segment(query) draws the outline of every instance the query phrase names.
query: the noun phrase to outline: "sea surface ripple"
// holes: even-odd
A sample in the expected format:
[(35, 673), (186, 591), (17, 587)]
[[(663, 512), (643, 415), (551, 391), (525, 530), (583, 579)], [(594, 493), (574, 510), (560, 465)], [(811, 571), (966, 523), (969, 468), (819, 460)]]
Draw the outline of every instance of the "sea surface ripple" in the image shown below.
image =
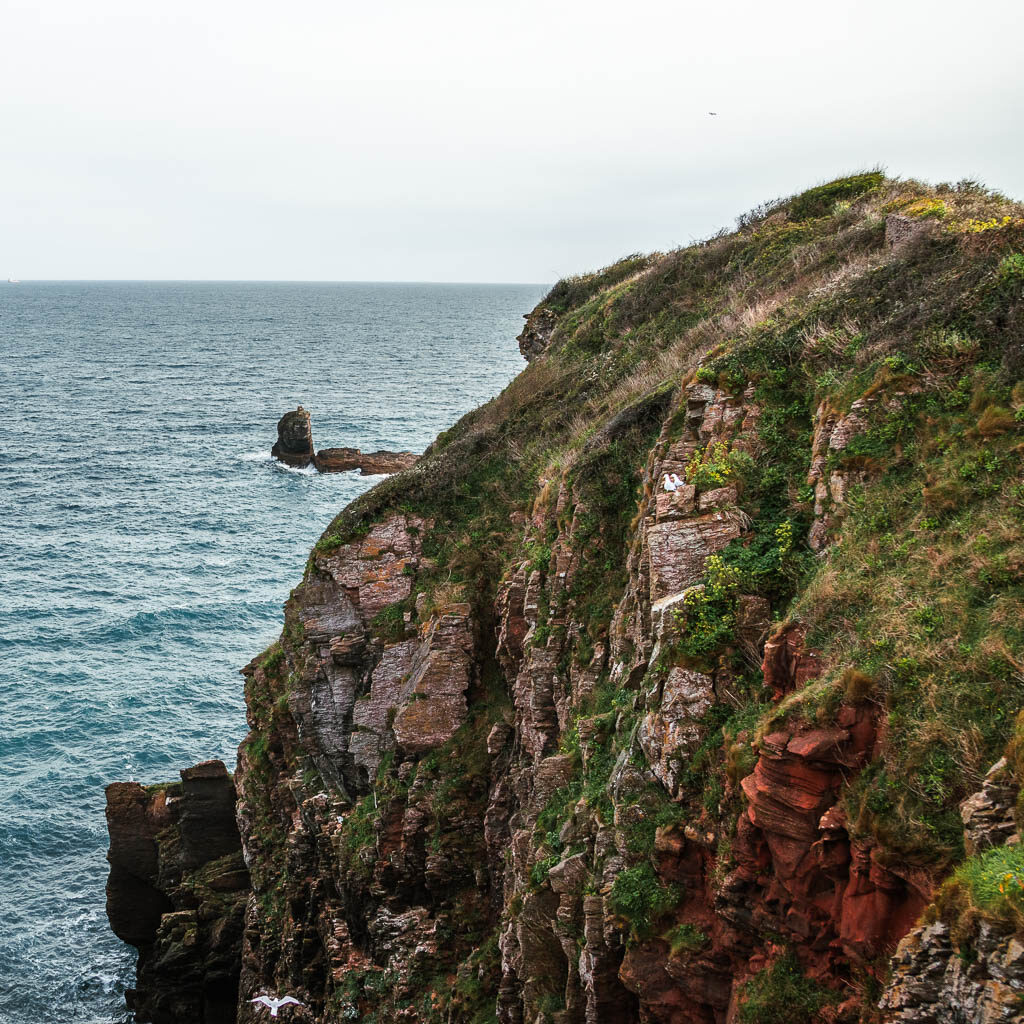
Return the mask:
[(544, 288), (524, 285), (61, 283), (0, 284), (0, 989), (0, 1018), (10, 1024), (105, 1024), (126, 1019), (122, 993), (132, 977), (134, 954), (108, 931), (104, 909), (105, 855), (104, 786), (114, 780), (163, 781), (195, 761), (218, 756), (231, 768), (246, 728), (239, 668), (277, 636), (287, 593), (299, 580), (309, 549), (335, 513), (378, 478), (290, 471), (268, 458), (279, 415), (300, 403), (311, 410), (316, 444), (421, 450), (459, 415), (499, 392), (523, 364), (513, 337)]

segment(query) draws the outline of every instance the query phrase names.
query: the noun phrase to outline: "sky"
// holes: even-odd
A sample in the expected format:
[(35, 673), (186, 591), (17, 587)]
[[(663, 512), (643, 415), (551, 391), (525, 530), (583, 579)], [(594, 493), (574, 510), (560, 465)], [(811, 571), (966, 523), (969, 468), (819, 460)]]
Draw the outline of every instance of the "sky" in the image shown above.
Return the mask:
[(973, 178), (1016, 198), (1024, 198), (1024, 8), (1020, 0), (863, 0), (849, 4), (777, 0), (558, 2), (279, 0), (173, 0), (0, 0), (0, 279), (362, 280), (540, 282), (601, 267), (628, 253), (667, 249), (709, 236), (755, 205), (846, 173), (882, 165), (890, 174), (936, 182)]

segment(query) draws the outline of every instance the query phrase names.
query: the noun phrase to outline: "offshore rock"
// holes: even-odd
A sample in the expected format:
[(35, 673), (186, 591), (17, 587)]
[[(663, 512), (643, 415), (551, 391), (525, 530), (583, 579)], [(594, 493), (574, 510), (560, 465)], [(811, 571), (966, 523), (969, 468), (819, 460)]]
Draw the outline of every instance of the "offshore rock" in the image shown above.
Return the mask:
[(114, 933), (138, 949), (137, 988), (126, 993), (127, 1005), (141, 1024), (233, 1024), (236, 1015), (243, 920), (250, 884), (235, 818), (235, 785), (221, 761), (209, 761), (181, 771), (182, 783), (144, 788), (136, 783), (114, 783), (106, 788), (110, 872), (107, 884), (107, 914)]
[(357, 448), (348, 447), (326, 448), (314, 452), (310, 413), (300, 405), (295, 411), (285, 413), (278, 422), (278, 438), (271, 451), (272, 456), (285, 464), (298, 468), (305, 468), (312, 465), (321, 473), (349, 472), (357, 470), (363, 475), (386, 475), (396, 473), (412, 467), (420, 457), (408, 451), (392, 452), (383, 450), (366, 453)]
[(320, 449), (313, 458), (313, 464), (318, 471), (324, 473), (358, 471), (363, 475), (383, 475), (396, 473), (412, 467), (419, 459), (418, 455), (405, 451), (400, 452), (380, 451), (365, 453), (354, 447)]
[(277, 424), (278, 438), (271, 450), (271, 454), (280, 461), (297, 468), (305, 468), (313, 462), (314, 454), (310, 413), (300, 405), (296, 410), (284, 414)]

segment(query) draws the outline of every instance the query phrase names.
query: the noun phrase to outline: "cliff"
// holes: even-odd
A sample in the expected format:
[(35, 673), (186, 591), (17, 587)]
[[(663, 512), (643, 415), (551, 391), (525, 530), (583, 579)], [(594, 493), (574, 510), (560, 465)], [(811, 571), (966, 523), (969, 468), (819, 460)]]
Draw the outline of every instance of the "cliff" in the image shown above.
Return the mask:
[[(293, 993), (306, 1005), (280, 1011), (291, 1021), (731, 1024), (1022, 1019), (1024, 880), (1017, 801), (1024, 764), (1015, 722), (1024, 701), (1024, 483), (1024, 209), (973, 184), (933, 188), (872, 173), (839, 180), (752, 212), (732, 234), (560, 282), (529, 317), (519, 342), (530, 363), (502, 394), (443, 433), (413, 468), (386, 480), (343, 511), (322, 536), (286, 606), (282, 638), (244, 669), (250, 731), (239, 752), (236, 813), (252, 884), (240, 944), (239, 1022), (260, 1020), (259, 993)], [(163, 922), (167, 911), (153, 899), (138, 905)]]
[(244, 916), (250, 887), (235, 816), (235, 789), (222, 761), (209, 761), (181, 771), (181, 782), (144, 788), (137, 783), (115, 783), (107, 788), (107, 819), (110, 838), (107, 913), (113, 931), (124, 941), (138, 947), (137, 988), (127, 992), (127, 1003), (140, 1021), (202, 1021), (206, 1024), (228, 1024), (235, 1019), (240, 969), (239, 954)]

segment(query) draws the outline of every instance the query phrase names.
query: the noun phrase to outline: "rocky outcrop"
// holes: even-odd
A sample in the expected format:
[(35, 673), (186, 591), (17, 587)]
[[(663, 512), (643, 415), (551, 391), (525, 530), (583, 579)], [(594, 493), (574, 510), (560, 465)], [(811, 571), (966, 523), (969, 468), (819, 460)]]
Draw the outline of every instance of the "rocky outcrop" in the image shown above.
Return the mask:
[(365, 452), (352, 447), (326, 448), (314, 452), (310, 413), (300, 405), (295, 411), (286, 413), (278, 422), (278, 438), (271, 451), (272, 456), (290, 466), (298, 468), (305, 468), (311, 465), (320, 473), (350, 472), (357, 470), (363, 475), (389, 475), (413, 467), (420, 457), (408, 451), (394, 452), (387, 451)]
[[(977, 912), (954, 921), (946, 920), (958, 902), (940, 900), (930, 909), (923, 923), (913, 928), (901, 939), (891, 962), (890, 977), (879, 1005), (886, 1024), (942, 1024), (951, 1020), (968, 1024), (997, 1024), (1024, 1021), (1024, 938), (1004, 920), (987, 919)], [(1014, 814), (1019, 788), (1005, 756), (995, 763), (986, 774), (981, 788), (960, 804), (967, 852), (972, 855), (1020, 841)]]
[(272, 456), (288, 465), (299, 468), (305, 468), (313, 462), (314, 454), (310, 413), (300, 405), (295, 411), (287, 412), (282, 416), (277, 425), (278, 437), (271, 450)]
[(526, 322), (523, 330), (517, 339), (521, 353), (528, 362), (540, 355), (546, 350), (558, 321), (557, 315), (551, 310), (539, 305), (535, 310), (528, 314), (523, 314)]
[(922, 217), (912, 217), (898, 213), (890, 213), (885, 219), (885, 243), (891, 249), (895, 249), (927, 236), (936, 230), (936, 220)]
[(375, 451), (367, 453), (355, 448), (328, 448), (319, 450), (313, 458), (313, 464), (318, 471), (323, 473), (359, 471), (363, 475), (383, 475), (396, 473), (412, 467), (420, 457), (410, 452)]
[(110, 838), (107, 914), (115, 934), (138, 949), (137, 987), (125, 996), (136, 1020), (156, 1024), (230, 1024), (235, 1021), (244, 912), (249, 891), (249, 879), (235, 817), (235, 789), (221, 761), (209, 761), (181, 771), (181, 783), (144, 788), (136, 783), (115, 783), (107, 787), (107, 819)]
[(1024, 944), (1019, 936), (983, 921), (967, 955), (951, 942), (949, 925), (937, 922), (914, 929), (901, 941), (893, 961), (892, 978), (880, 1005), (888, 1024), (1007, 1024), (1024, 1020)]
[(976, 854), (993, 847), (1001, 846), (1014, 839), (1017, 832), (1015, 813), (1019, 792), (1019, 786), (1004, 756), (988, 770), (981, 789), (964, 800), (960, 805), (960, 812), (964, 827), (965, 844), (968, 854)]

